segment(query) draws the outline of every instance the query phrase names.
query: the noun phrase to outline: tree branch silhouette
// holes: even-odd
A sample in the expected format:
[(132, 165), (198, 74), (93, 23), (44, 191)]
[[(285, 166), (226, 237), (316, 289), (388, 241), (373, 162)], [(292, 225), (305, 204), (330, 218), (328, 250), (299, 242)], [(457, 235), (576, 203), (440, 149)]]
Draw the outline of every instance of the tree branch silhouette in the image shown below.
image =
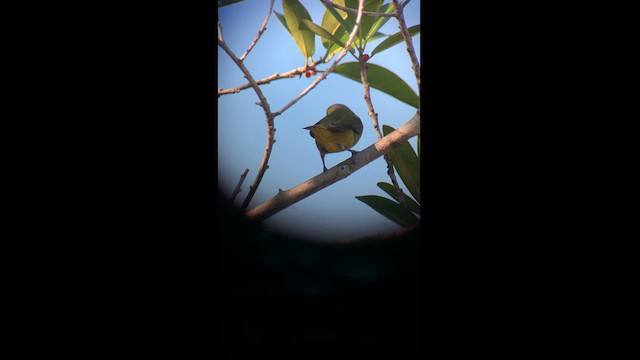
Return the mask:
[(241, 175), (239, 181), (230, 198), (230, 201), (233, 202), (238, 193), (241, 191), (241, 187), (249, 171), (249, 170), (247, 167)]

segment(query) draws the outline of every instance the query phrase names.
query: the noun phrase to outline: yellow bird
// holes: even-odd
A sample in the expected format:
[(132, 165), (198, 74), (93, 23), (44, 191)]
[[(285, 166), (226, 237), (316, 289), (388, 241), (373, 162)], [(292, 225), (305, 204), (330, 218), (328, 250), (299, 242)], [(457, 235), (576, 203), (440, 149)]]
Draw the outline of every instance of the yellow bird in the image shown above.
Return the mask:
[(322, 160), (323, 166), (323, 171), (327, 171), (325, 164), (324, 157), (326, 153), (334, 153), (347, 150), (351, 152), (352, 156), (358, 152), (350, 149), (350, 148), (356, 145), (360, 138), (363, 130), (363, 125), (359, 117), (346, 106), (341, 104), (335, 104), (328, 107), (326, 111), (327, 115), (315, 124), (304, 128), (310, 131), (310, 135), (314, 138)]

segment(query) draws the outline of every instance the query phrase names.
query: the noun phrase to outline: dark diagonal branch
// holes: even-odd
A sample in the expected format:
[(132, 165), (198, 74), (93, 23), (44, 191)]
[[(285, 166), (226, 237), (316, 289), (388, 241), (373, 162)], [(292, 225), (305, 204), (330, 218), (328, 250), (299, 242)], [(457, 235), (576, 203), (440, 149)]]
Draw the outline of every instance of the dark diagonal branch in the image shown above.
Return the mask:
[(238, 193), (241, 191), (241, 187), (249, 171), (249, 170), (247, 167), (241, 175), (238, 183), (231, 196), (230, 201), (233, 202)]

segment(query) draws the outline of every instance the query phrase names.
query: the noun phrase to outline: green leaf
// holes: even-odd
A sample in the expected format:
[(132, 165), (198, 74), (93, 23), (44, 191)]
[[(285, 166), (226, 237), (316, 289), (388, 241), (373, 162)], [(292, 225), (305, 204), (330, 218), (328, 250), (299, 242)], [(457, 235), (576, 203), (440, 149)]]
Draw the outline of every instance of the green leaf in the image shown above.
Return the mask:
[(289, 30), (288, 26), (286, 22), (286, 20), (283, 14), (277, 13), (279, 12), (274, 11), (274, 13), (278, 19), (285, 28), (287, 31), (287, 32), (291, 33)]
[[(421, 203), (420, 184), (420, 163), (416, 154), (416, 153), (408, 141), (406, 141), (395, 148), (389, 153), (394, 165), (404, 184), (418, 203)], [(383, 125), (383, 132), (385, 137), (396, 129), (386, 125)]]
[(301, 20), (301, 26), (313, 32), (318, 35), (324, 39), (327, 39), (341, 46), (342, 47), (344, 47), (344, 43), (343, 43), (338, 39), (326, 30), (310, 21), (305, 19)]
[[(397, 33), (392, 35), (383, 41), (372, 51), (371, 56), (375, 54), (383, 51), (399, 43), (404, 41), (401, 31)], [(413, 36), (420, 32), (420, 25), (416, 25), (407, 29), (410, 35)]]
[[(368, 39), (368, 35), (371, 30), (373, 25), (378, 19), (374, 17), (363, 15), (361, 18), (359, 30), (356, 35), (359, 40), (356, 45), (361, 46)], [(378, 12), (384, 0), (365, 0), (363, 6), (363, 11)], [(349, 33), (351, 32), (355, 23), (357, 18), (357, 14), (348, 13), (346, 21), (349, 25), (347, 28)], [(346, 0), (346, 4), (345, 7), (358, 11), (358, 0)], [(376, 32), (376, 29), (372, 34)]]
[(413, 225), (418, 224), (420, 221), (413, 213), (406, 208), (396, 202), (380, 196), (374, 195), (365, 195), (363, 196), (356, 196), (357, 199), (363, 202), (379, 213), (403, 227), (407, 227)]
[(417, 140), (418, 156), (419, 161), (421, 158), (421, 136), (419, 133), (417, 136)]
[(289, 31), (294, 39), (300, 50), (304, 56), (305, 60), (314, 55), (315, 51), (315, 34), (307, 29), (300, 29), (300, 21), (304, 19), (311, 21), (311, 17), (305, 7), (297, 0), (282, 0), (284, 15)]
[[(371, 41), (384, 37), (388, 36), (382, 33), (378, 32), (377, 33), (373, 35), (371, 39), (368, 40)], [(359, 47), (364, 42), (360, 41), (357, 37), (354, 40), (354, 45), (352, 45), (351, 50), (355, 47)], [(346, 44), (348, 40), (349, 36), (349, 34), (344, 33), (342, 37), (341, 36), (340, 41)], [(342, 50), (342, 47), (336, 45), (334, 48), (333, 54)], [(352, 53), (354, 53), (353, 50)]]
[[(341, 25), (341, 29), (337, 30), (338, 32), (342, 31), (350, 33), (353, 29), (353, 23), (349, 24), (346, 19), (347, 19), (349, 14), (341, 10), (338, 10), (331, 6), (327, 5), (323, 3), (329, 14), (331, 14), (334, 19)], [(344, 0), (335, 1), (336, 4), (345, 5)], [(326, 17), (326, 12), (325, 15)]]
[[(330, 32), (344, 44), (348, 41), (351, 32), (355, 23), (356, 15), (348, 13), (323, 4), (327, 9), (323, 17), (322, 26), (324, 29)], [(367, 41), (374, 40), (388, 36), (376, 30), (390, 18), (379, 18), (363, 16), (361, 22), (360, 31), (358, 35), (368, 28), (364, 41), (357, 36), (354, 41), (354, 47), (360, 47)], [(388, 12), (387, 10), (390, 5), (392, 9), (392, 4), (387, 4), (381, 7), (379, 5), (383, 2), (379, 0), (369, 0), (364, 3), (363, 9), (369, 11), (382, 12), (381, 10)], [(323, 38), (323, 46), (328, 49), (327, 54), (324, 58), (330, 58), (336, 53), (344, 48)], [(337, 0), (333, 3), (358, 10), (358, 1), (348, 0), (347, 5), (344, 0)], [(372, 27), (367, 23), (373, 21)], [(381, 19), (380, 26), (376, 26)]]
[[(342, 31), (342, 35), (340, 37), (340, 41), (345, 45), (348, 40), (351, 34)], [(337, 53), (343, 49), (344, 48), (338, 45), (336, 43), (333, 48), (333, 54)], [(358, 41), (357, 37), (356, 37), (350, 48), (353, 49), (358, 46)]]
[[(365, 38), (368, 41), (374, 40), (374, 35), (378, 34), (378, 30), (391, 18), (389, 17), (380, 17), (375, 19), (372, 25)], [(388, 3), (379, 8), (377, 12), (384, 13), (391, 13), (395, 10), (392, 3)]]
[[(341, 26), (340, 22), (333, 16), (329, 9), (325, 10), (321, 24), (322, 28), (323, 28), (333, 35), (336, 36), (339, 30), (344, 31)], [(333, 43), (329, 40), (322, 38), (322, 44), (325, 49), (329, 49)], [(347, 17), (346, 13), (341, 10), (337, 10), (337, 12), (340, 16), (342, 20)], [(334, 0), (333, 3), (344, 6), (344, 0)], [(330, 8), (334, 9), (333, 7)]]
[[(367, 73), (367, 79), (371, 86), (376, 89), (388, 94), (405, 103), (416, 108), (420, 107), (420, 100), (417, 94), (411, 89), (407, 83), (394, 73), (387, 69), (378, 65), (371, 63), (367, 63), (368, 70)], [(349, 62), (339, 64), (333, 72), (341, 75), (358, 82), (361, 82), (360, 73), (360, 66), (358, 62)]]
[(376, 40), (380, 38), (387, 37), (387, 35), (383, 33), (379, 32), (374, 33), (376, 34), (371, 35), (371, 36), (368, 40), (368, 41), (372, 41)]
[[(327, 59), (331, 59), (335, 54), (341, 52), (343, 48), (336, 44), (337, 45), (332, 46), (332, 48), (326, 52), (328, 53)], [(350, 52), (355, 55), (355, 51), (352, 46), (349, 51)]]
[[(355, 25), (356, 20), (357, 16), (356, 14), (347, 13), (347, 18), (344, 20), (347, 22), (348, 26), (345, 27), (345, 29), (348, 33), (352, 32)], [(358, 0), (345, 0), (345, 7), (350, 8), (357, 11), (358, 9)]]
[[(333, 55), (341, 51), (343, 48), (342, 46), (335, 44), (327, 51), (327, 53), (326, 58), (330, 59)], [(387, 37), (387, 35), (383, 33), (379, 32), (377, 32), (368, 40), (371, 41), (376, 40), (380, 38)], [(349, 34), (344, 34), (344, 36), (343, 37), (339, 39), (342, 43), (346, 43), (347, 39), (348, 41)], [(356, 47), (360, 45), (360, 41), (356, 38), (354, 42)], [(354, 46), (352, 46), (349, 51), (355, 56), (355, 50), (353, 50)]]
[[(403, 198), (406, 204), (410, 210), (420, 215), (420, 205), (414, 201), (411, 197), (407, 196), (403, 191)], [(396, 189), (392, 184), (383, 182), (378, 182), (377, 185), (384, 191), (395, 199), (396, 195)]]
[[(370, 34), (373, 35), (378, 29), (373, 30), (374, 23), (380, 18), (362, 15), (361, 19), (361, 31), (358, 35), (363, 34), (364, 36), (360, 37), (365, 43), (370, 38), (369, 34), (372, 30), (374, 31)], [(363, 6), (364, 10), (372, 12), (378, 12), (384, 0), (365, 0)], [(357, 4), (356, 7), (357, 10)]]
[[(341, 24), (341, 29), (338, 30), (338, 35), (343, 31), (347, 34), (347, 38), (352, 31), (358, 15), (345, 12), (334, 8), (332, 6), (324, 5), (335, 20)], [(359, 30), (355, 37), (360, 38), (356, 45), (363, 44), (362, 38), (367, 39), (370, 32), (372, 35), (376, 33), (377, 29), (371, 32), (371, 28), (378, 18), (362, 15)], [(373, 12), (378, 12), (382, 4), (383, 0), (365, 0), (363, 6), (363, 10)], [(339, 1), (335, 1), (335, 3), (354, 10), (358, 11), (358, 0), (343, 0)], [(368, 36), (361, 37), (361, 34), (364, 34)], [(345, 38), (342, 42), (346, 42)]]

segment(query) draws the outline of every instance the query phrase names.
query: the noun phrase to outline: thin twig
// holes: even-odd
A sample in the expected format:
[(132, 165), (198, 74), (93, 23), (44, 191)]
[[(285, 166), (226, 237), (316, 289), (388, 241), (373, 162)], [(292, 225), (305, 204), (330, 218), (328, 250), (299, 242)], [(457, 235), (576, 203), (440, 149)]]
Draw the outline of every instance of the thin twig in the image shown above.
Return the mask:
[(270, 0), (270, 6), (266, 17), (262, 24), (261, 28), (259, 30), (257, 35), (252, 42), (249, 47), (245, 52), (240, 58), (240, 61), (243, 61), (252, 49), (257, 43), (261, 36), (264, 32), (272, 11), (274, 3), (274, 0)]
[(241, 191), (241, 187), (249, 171), (249, 170), (247, 167), (241, 175), (238, 183), (231, 196), (231, 200), (229, 201), (233, 202), (238, 193)]
[[(293, 78), (296, 76), (304, 74), (307, 70), (307, 67), (301, 67), (281, 74), (277, 73), (263, 79), (256, 81), (258, 85), (268, 84), (272, 81), (287, 78)], [(251, 84), (247, 82), (247, 83), (233, 88), (225, 89), (218, 89), (218, 96), (234, 93), (238, 93), (243, 90), (251, 87)]]
[(241, 70), (251, 84), (260, 100), (257, 104), (261, 106), (265, 113), (267, 125), (267, 143), (261, 164), (253, 183), (249, 188), (249, 192), (240, 208), (241, 212), (245, 210), (255, 193), (268, 166), (268, 163), (275, 139), (274, 114), (270, 111), (270, 107), (267, 101), (253, 77), (242, 61), (238, 59), (232, 51), (226, 44), (223, 39), (222, 35), (220, 22), (218, 22), (219, 33), (218, 44), (225, 51)]
[(399, 23), (399, 27), (406, 44), (408, 53), (412, 62), (412, 66), (416, 78), (418, 90), (418, 95), (420, 96), (421, 81), (420, 80), (420, 64), (417, 58), (413, 45), (412, 41), (411, 36), (408, 32), (402, 9), (398, 3), (398, 0), (393, 0), (393, 4), (395, 8), (397, 15), (397, 19)]
[[(364, 98), (369, 111), (368, 113), (372, 120), (374, 129), (378, 138), (382, 140), (383, 136), (380, 130), (377, 115), (374, 109), (370, 94), (370, 86), (367, 79), (367, 71), (366, 60), (361, 57), (360, 62), (360, 67), (361, 81), (364, 87)], [(396, 196), (394, 196), (399, 203), (404, 206), (405, 204), (403, 193), (398, 183), (394, 170), (393, 162), (389, 154), (385, 154), (384, 158), (387, 165), (387, 173), (389, 176), (396, 191)]]
[(325, 69), (323, 73), (294, 99), (282, 108), (274, 113), (274, 116), (279, 116), (290, 107), (298, 101), (317, 85), (319, 82), (323, 80), (333, 71), (340, 61), (346, 54), (350, 48), (355, 38), (355, 36), (359, 28), (363, 10), (364, 0), (359, 0), (358, 13), (354, 27), (346, 44), (339, 56), (336, 59), (329, 68)]
[(232, 51), (226, 44), (224, 41), (219, 39), (217, 44), (227, 53), (240, 69), (249, 81), (249, 82), (256, 92), (260, 100), (261, 104), (266, 113), (269, 106), (265, 98), (256, 82), (248, 70), (244, 65), (242, 61), (238, 59)]
[(416, 114), (406, 123), (388, 135), (344, 161), (322, 173), (290, 189), (280, 191), (272, 198), (257, 206), (246, 213), (246, 216), (251, 219), (262, 220), (267, 218), (295, 203), (349, 176), (359, 169), (385, 154), (414, 136), (420, 133), (420, 115), (417, 111)]
[[(357, 10), (339, 5), (327, 0), (319, 0), (323, 3), (327, 5), (346, 12), (349, 13), (353, 14), (357, 14), (358, 12)], [(377, 17), (394, 17), (397, 15), (394, 13), (384, 13), (376, 12), (364, 11), (363, 9), (362, 14), (366, 16)]]

